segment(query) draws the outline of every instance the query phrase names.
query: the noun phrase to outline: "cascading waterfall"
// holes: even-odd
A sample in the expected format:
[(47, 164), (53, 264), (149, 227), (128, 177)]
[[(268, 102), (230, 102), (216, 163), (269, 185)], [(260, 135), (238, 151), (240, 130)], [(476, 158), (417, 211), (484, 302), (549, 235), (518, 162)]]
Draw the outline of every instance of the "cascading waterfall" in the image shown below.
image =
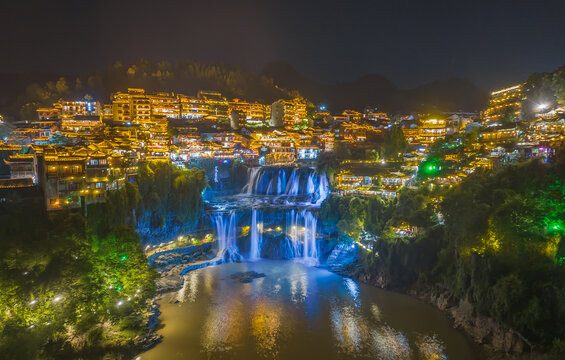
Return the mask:
[(310, 211), (305, 209), (298, 211), (292, 209), (287, 213), (286, 222), (286, 231), (287, 235), (290, 240), (292, 256), (304, 260), (305, 263), (311, 264), (315, 264), (319, 263), (318, 246), (316, 239), (317, 229), (317, 217)]
[[(323, 174), (318, 174), (315, 169), (307, 167), (283, 166), (266, 166), (247, 169), (247, 182), (237, 196), (217, 197), (216, 201), (206, 200), (212, 210), (210, 217), (218, 239), (218, 255), (229, 261), (241, 260), (240, 249), (249, 261), (258, 260), (262, 258), (298, 259), (304, 263), (319, 264), (321, 244), (317, 244), (317, 209), (330, 193), (328, 178)], [(245, 231), (238, 237), (238, 229), (242, 227), (250, 229)]]
[(249, 169), (247, 183), (242, 189), (241, 194), (249, 196), (257, 195), (298, 196), (303, 196), (309, 199), (312, 204), (317, 205), (321, 204), (329, 194), (329, 184), (325, 175), (319, 175), (314, 169), (308, 168), (282, 167), (257, 167)]
[(258, 209), (252, 209), (251, 221), (250, 232), (250, 247), (249, 260), (257, 260), (261, 258), (261, 252), (263, 237), (263, 220), (262, 211)]
[(319, 186), (317, 187), (315, 199), (315, 204), (319, 206), (329, 195), (330, 190), (329, 187), (329, 182), (327, 177), (324, 173), (323, 175), (319, 177)]
[(299, 189), (299, 182), (298, 171), (297, 169), (293, 169), (286, 190), (285, 189), (286, 194), (291, 195), (289, 196), (294, 196), (298, 195)]
[(259, 167), (255, 167), (253, 168), (249, 168), (248, 171), (248, 180), (246, 184), (243, 188), (241, 192), (243, 194), (252, 195), (254, 192), (254, 187), (257, 182), (257, 178), (259, 174), (261, 168)]
[(213, 220), (216, 226), (216, 229), (219, 249), (218, 254), (224, 253), (224, 257), (227, 252), (227, 257), (231, 260), (239, 259), (239, 252), (236, 241), (236, 227), (237, 223), (235, 210), (229, 212), (217, 213), (213, 214)]

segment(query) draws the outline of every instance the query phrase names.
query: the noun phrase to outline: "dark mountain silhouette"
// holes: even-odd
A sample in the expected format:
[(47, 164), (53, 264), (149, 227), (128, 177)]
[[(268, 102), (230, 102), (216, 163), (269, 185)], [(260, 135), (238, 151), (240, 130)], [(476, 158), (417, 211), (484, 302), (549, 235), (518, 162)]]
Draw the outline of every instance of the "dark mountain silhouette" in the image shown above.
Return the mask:
[(265, 66), (262, 75), (273, 79), (275, 84), (288, 89), (295, 89), (315, 104), (326, 104), (331, 111), (336, 112), (346, 109), (361, 109), (367, 106), (375, 106), (387, 111), (431, 111), (435, 110), (448, 111), (477, 111), (482, 109), (487, 105), (488, 94), (466, 79), (457, 78), (433, 82), (419, 86), (413, 89), (404, 90), (399, 88), (383, 76), (375, 74), (366, 75), (354, 81), (334, 84), (322, 84), (301, 74), (292, 66), (284, 62), (274, 62)]
[(124, 90), (128, 87), (140, 87), (150, 92), (159, 91), (172, 91), (195, 96), (198, 90), (219, 90), (228, 98), (238, 98), (269, 103), (281, 98), (291, 98), (301, 94), (315, 104), (325, 104), (334, 114), (346, 109), (362, 109), (367, 106), (375, 106), (385, 111), (476, 111), (485, 107), (488, 95), (466, 79), (453, 79), (433, 82), (408, 90), (401, 89), (384, 77), (376, 74), (366, 75), (355, 81), (338, 83), (332, 85), (320, 83), (303, 75), (286, 62), (275, 62), (267, 65), (261, 75), (233, 66), (203, 63), (184, 60), (175, 62), (152, 62), (141, 59), (127, 64), (115, 63), (104, 70), (81, 76), (71, 76), (33, 72), (21, 74), (0, 74), (0, 113), (15, 119), (35, 119), (35, 108), (42, 106), (49, 106), (59, 99), (82, 98), (87, 94), (106, 103), (109, 99), (110, 93)]

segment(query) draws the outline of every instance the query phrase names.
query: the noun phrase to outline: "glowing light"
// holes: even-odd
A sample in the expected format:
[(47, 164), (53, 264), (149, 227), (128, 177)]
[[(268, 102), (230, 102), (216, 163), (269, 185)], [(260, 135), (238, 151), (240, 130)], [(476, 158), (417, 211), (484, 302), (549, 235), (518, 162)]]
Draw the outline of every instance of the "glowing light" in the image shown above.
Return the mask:
[(123, 305), (123, 300), (122, 302), (121, 300), (117, 302), (116, 306), (119, 307), (122, 305)]
[(35, 304), (39, 301), (36, 299), (32, 300), (29, 304), (30, 306)]
[(64, 299), (63, 298), (63, 297), (59, 295), (60, 296), (56, 296), (52, 301), (54, 303), (56, 303)]
[(127, 260), (128, 256), (127, 258), (127, 255), (122, 255), (120, 259), (120, 261), (122, 261), (123, 263), (123, 261)]
[(550, 105), (546, 103), (536, 104), (536, 109), (537, 111), (541, 111), (547, 109), (549, 106)]

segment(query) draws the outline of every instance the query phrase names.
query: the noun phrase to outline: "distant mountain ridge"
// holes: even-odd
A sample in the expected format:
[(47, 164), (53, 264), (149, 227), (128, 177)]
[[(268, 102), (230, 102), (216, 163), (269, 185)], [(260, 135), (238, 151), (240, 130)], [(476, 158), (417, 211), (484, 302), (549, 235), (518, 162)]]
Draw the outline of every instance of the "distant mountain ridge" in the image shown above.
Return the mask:
[(354, 81), (334, 84), (322, 84), (303, 75), (287, 62), (272, 62), (264, 67), (261, 75), (273, 79), (274, 83), (284, 88), (297, 90), (312, 102), (325, 104), (332, 112), (337, 112), (347, 109), (362, 109), (367, 106), (375, 106), (389, 112), (400, 111), (478, 111), (484, 108), (488, 101), (488, 93), (480, 89), (467, 79), (457, 78), (431, 82), (412, 89), (400, 89), (385, 77), (377, 74), (368, 74)]
[(173, 62), (152, 62), (141, 59), (127, 64), (117, 62), (104, 70), (81, 76), (72, 76), (48, 73), (33, 72), (18, 74), (0, 74), (0, 113), (15, 119), (35, 119), (35, 109), (42, 106), (49, 106), (59, 99), (83, 98), (87, 94), (104, 102), (108, 100), (111, 92), (123, 91), (128, 87), (140, 87), (150, 92), (161, 91), (170, 91), (193, 95), (199, 90), (218, 90), (229, 98), (239, 98), (268, 104), (278, 99), (302, 95), (315, 104), (325, 104), (334, 114), (346, 109), (362, 110), (365, 106), (375, 106), (387, 112), (404, 111), (477, 111), (486, 107), (488, 95), (466, 79), (453, 79), (433, 82), (408, 90), (400, 89), (385, 77), (375, 74), (366, 75), (355, 81), (339, 83), (334, 85), (322, 84), (301, 74), (288, 63), (276, 62), (266, 65), (262, 73), (257, 74), (235, 66), (203, 63), (185, 60)]

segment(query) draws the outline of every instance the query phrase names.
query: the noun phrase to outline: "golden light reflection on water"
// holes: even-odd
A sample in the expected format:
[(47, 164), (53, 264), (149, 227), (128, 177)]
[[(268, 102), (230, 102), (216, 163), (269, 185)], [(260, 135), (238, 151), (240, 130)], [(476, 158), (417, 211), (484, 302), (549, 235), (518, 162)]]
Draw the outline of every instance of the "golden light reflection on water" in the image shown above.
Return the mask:
[(181, 302), (195, 302), (198, 294), (199, 277), (200, 271), (193, 271), (188, 273), (188, 274), (184, 276), (184, 283), (182, 288), (178, 292), (177, 296), (177, 300)]
[(246, 329), (245, 323), (247, 310), (243, 302), (238, 299), (238, 296), (234, 296), (233, 291), (226, 283), (220, 283), (215, 296), (211, 300), (208, 309), (208, 315), (205, 320), (202, 331), (201, 345), (204, 350), (209, 353), (222, 352), (228, 352), (234, 349), (234, 346), (240, 345), (245, 335)]
[[(252, 315), (251, 325), (252, 333), (255, 338), (256, 342), (257, 353), (262, 357), (267, 358), (277, 358), (279, 352), (280, 342), (282, 335), (282, 323), (283, 313), (280, 306), (271, 302), (267, 301), (265, 299), (258, 301)], [(285, 333), (289, 330), (287, 327)]]
[[(401, 333), (392, 329), (386, 325), (376, 325), (366, 319), (355, 305), (350, 305), (340, 306), (334, 302), (331, 308), (331, 320), (335, 338), (340, 348), (340, 352), (347, 356), (354, 357), (359, 354), (365, 354), (370, 357), (384, 360), (403, 359), (411, 359), (410, 346), (405, 336)], [(376, 318), (380, 319), (380, 313), (378, 307), (373, 304), (371, 311)]]
[[(421, 307), (412, 299), (386, 292), (380, 292), (323, 270), (289, 262), (258, 262), (224, 265), (214, 268), (199, 269), (186, 275), (184, 287), (176, 296), (183, 304), (163, 306), (164, 326), (159, 332), (165, 336), (162, 344), (142, 355), (142, 360), (181, 359), (242, 359), (259, 360), (270, 359), (293, 360), (324, 358), (328, 360), (353, 358), (390, 360), (396, 359), (435, 360), (447, 359), (447, 348), (451, 359), (473, 360), (468, 348), (460, 341), (454, 341), (449, 324), (435, 335), (441, 316), (420, 317), (430, 310), (424, 303)], [(250, 270), (265, 273), (265, 277), (257, 278), (248, 283), (242, 283), (230, 277), (235, 273)]]
[(379, 359), (385, 360), (406, 359), (411, 359), (411, 353), (409, 344), (405, 336), (401, 333), (385, 325), (371, 331), (372, 339), (370, 342), (372, 345), (372, 351), (377, 354)]
[(416, 344), (418, 351), (422, 360), (439, 360), (448, 359), (444, 351), (444, 345), (435, 335), (431, 336), (427, 335), (422, 335), (417, 338)]

